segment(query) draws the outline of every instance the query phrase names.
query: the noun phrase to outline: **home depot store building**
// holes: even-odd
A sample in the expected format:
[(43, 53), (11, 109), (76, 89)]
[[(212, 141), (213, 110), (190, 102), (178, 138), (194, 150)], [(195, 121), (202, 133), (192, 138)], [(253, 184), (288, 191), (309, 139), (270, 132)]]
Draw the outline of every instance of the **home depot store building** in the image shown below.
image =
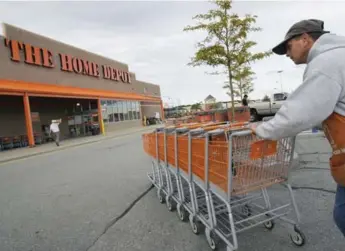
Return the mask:
[(128, 71), (128, 65), (67, 45), (10, 25), (3, 24), (4, 36), (0, 36), (0, 143), (6, 141), (24, 137), (30, 146), (34, 145), (44, 137), (45, 130), (49, 125), (52, 119), (62, 119), (60, 126), (62, 139), (78, 135), (88, 135), (86, 123), (104, 120), (104, 126), (100, 127), (101, 133), (118, 129), (122, 127), (128, 128), (142, 126), (142, 116), (152, 117), (158, 111), (163, 117), (160, 86), (137, 81), (134, 73)]

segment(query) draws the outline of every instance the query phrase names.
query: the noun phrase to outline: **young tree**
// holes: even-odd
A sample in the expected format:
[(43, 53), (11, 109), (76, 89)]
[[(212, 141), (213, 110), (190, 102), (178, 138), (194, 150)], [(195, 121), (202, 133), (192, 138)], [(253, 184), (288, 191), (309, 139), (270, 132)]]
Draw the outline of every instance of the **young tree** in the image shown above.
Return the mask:
[(262, 101), (266, 102), (270, 101), (270, 98), (267, 94), (263, 97)]
[(210, 106), (210, 109), (221, 109), (223, 106), (221, 102), (217, 102), (217, 103), (210, 104), (209, 108)]
[(226, 74), (228, 78), (232, 106), (233, 120), (234, 118), (234, 96), (235, 94), (233, 85), (234, 77), (234, 72), (238, 69), (255, 61), (260, 60), (270, 55), (272, 52), (263, 52), (255, 53), (250, 50), (258, 43), (248, 40), (248, 34), (251, 32), (256, 32), (262, 29), (254, 26), (257, 16), (249, 15), (242, 17), (236, 14), (231, 14), (232, 2), (231, 0), (217, 0), (213, 1), (217, 8), (209, 10), (206, 14), (198, 14), (192, 18), (199, 22), (194, 26), (188, 26), (184, 28), (184, 31), (193, 31), (202, 30), (207, 32), (206, 38), (201, 42), (197, 44), (198, 49), (188, 65), (194, 66), (207, 65), (216, 68), (222, 69), (213, 73), (214, 74)]
[(200, 102), (198, 103), (196, 103), (191, 106), (191, 110), (195, 110), (195, 111), (203, 109), (202, 108), (202, 106)]
[[(250, 67), (248, 66), (243, 66), (233, 71), (233, 85), (234, 97), (240, 98), (242, 100), (244, 95), (249, 94), (254, 90), (252, 81), (254, 80), (253, 75), (255, 75), (255, 73), (251, 71)], [(229, 81), (225, 81), (225, 86), (224, 84), (223, 88), (229, 90), (227, 93), (231, 98), (231, 92), (228, 92), (231, 90), (230, 86)]]

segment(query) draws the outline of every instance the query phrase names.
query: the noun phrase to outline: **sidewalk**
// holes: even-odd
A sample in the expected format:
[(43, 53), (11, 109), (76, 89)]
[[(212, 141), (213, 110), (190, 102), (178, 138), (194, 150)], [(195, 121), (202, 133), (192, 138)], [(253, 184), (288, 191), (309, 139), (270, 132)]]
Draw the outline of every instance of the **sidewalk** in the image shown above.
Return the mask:
[(44, 154), (52, 152), (59, 151), (69, 148), (75, 147), (77, 146), (89, 144), (110, 139), (142, 132), (142, 133), (154, 130), (154, 129), (163, 126), (161, 125), (155, 125), (153, 126), (145, 127), (141, 127), (126, 129), (121, 129), (117, 131), (107, 133), (105, 136), (101, 135), (84, 137), (82, 138), (77, 138), (69, 139), (62, 141), (59, 147), (56, 146), (54, 142), (36, 146), (32, 148), (26, 147), (28, 148), (21, 148), (0, 152), (0, 164), (3, 163), (9, 162), (14, 160), (23, 159), (30, 157)]

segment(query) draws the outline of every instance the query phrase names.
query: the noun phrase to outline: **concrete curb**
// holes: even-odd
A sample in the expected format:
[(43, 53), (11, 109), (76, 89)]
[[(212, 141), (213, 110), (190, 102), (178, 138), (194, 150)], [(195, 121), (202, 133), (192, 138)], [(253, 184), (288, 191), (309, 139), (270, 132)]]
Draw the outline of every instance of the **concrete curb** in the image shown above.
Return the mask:
[(46, 154), (54, 152), (62, 151), (68, 149), (84, 145), (92, 144), (95, 143), (112, 139), (116, 138), (130, 135), (134, 133), (153, 131), (156, 127), (149, 127), (151, 128), (147, 128), (139, 130), (128, 132), (129, 131), (123, 133), (110, 136), (105, 136), (92, 140), (77, 143), (65, 146), (55, 147), (57, 148), (46, 150), (46, 151), (31, 153), (25, 154), (21, 156), (18, 156), (6, 159), (0, 160), (0, 164), (2, 164), (18, 160), (20, 160), (28, 158)]

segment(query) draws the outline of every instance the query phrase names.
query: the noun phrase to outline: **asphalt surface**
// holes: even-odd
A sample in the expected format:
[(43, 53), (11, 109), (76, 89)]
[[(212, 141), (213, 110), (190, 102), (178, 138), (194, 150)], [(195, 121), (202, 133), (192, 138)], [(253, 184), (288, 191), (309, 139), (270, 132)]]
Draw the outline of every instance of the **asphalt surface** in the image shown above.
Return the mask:
[[(138, 250), (149, 251), (154, 250), (199, 251), (210, 250), (203, 234), (196, 236), (192, 232), (189, 224), (179, 221), (175, 212), (169, 212), (164, 204), (159, 203), (154, 189), (148, 190), (150, 186), (146, 174), (151, 168), (149, 160), (143, 151), (139, 133), (132, 136), (127, 136), (22, 160), (0, 165), (0, 251), (89, 251)], [(311, 251), (326, 250), (344, 250), (344, 239), (336, 228), (332, 220), (332, 212), (335, 186), (327, 169), (310, 169), (294, 171), (292, 178), (294, 187), (308, 187), (325, 188), (328, 192), (305, 189), (294, 189), (302, 220), (301, 227), (307, 238), (307, 244), (299, 249), (291, 243), (286, 226), (278, 223), (270, 232), (261, 226), (239, 234), (239, 250), (280, 250), (284, 251), (301, 250)], [(272, 189), (270, 194), (274, 203), (289, 201), (287, 190), (279, 186)]]

